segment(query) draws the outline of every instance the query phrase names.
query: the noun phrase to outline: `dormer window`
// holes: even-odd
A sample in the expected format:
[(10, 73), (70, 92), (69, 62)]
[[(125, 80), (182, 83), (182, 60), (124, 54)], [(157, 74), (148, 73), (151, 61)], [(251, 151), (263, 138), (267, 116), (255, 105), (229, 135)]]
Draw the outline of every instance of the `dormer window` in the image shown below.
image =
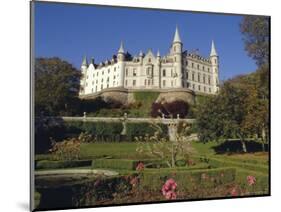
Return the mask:
[(148, 62), (151, 63), (151, 58), (150, 59), (149, 57)]

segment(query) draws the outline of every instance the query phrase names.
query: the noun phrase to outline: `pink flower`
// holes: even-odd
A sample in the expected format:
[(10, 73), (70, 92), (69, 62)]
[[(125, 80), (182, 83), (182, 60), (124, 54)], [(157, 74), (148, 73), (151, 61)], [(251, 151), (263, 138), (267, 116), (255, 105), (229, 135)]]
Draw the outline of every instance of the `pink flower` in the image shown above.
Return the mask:
[(256, 178), (253, 176), (249, 175), (248, 177), (247, 175), (247, 179), (248, 185), (252, 186), (253, 185), (256, 183)]
[(138, 183), (138, 178), (137, 177), (133, 177), (130, 181), (130, 183), (133, 187), (137, 185)]
[(166, 199), (176, 199), (176, 195), (175, 191), (177, 187), (177, 183), (171, 178), (169, 179), (168, 179), (162, 187), (161, 192), (162, 190), (163, 197), (164, 195)]
[(176, 193), (173, 191), (169, 191), (165, 194), (165, 198), (171, 200), (176, 199)]
[(144, 165), (141, 161), (140, 164), (139, 162), (136, 168), (137, 171), (142, 171), (144, 169)]
[(230, 194), (233, 196), (238, 196), (238, 192), (236, 188), (237, 187), (235, 187), (231, 189)]

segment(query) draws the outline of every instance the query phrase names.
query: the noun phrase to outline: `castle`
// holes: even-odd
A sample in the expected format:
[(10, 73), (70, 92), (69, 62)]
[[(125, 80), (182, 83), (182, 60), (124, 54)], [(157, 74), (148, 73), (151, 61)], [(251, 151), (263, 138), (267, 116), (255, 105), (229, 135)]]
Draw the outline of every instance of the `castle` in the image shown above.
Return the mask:
[(213, 40), (211, 46), (211, 51), (209, 57), (205, 58), (197, 54), (183, 50), (183, 44), (180, 37), (178, 27), (176, 27), (174, 38), (167, 55), (161, 56), (158, 50), (156, 57), (150, 49), (145, 55), (141, 50), (138, 56), (133, 57), (127, 52), (125, 52), (122, 41), (116, 56), (99, 64), (95, 64), (94, 59), (91, 59), (90, 64), (88, 64), (86, 56), (83, 60), (81, 67), (82, 76), (80, 83), (80, 92), (79, 94), (81, 98), (86, 97), (95, 96), (114, 89), (128, 90), (132, 90), (136, 91), (141, 90), (156, 90), (162, 92), (180, 90), (190, 91), (194, 93), (213, 94), (217, 94), (219, 87), (219, 58)]

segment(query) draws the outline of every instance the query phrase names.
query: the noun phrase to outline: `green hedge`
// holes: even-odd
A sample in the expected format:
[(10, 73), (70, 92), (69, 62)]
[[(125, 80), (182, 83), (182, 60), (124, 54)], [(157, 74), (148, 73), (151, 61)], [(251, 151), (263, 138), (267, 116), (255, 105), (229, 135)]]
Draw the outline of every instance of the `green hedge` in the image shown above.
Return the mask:
[(45, 160), (35, 161), (35, 169), (54, 169), (65, 168), (80, 167), (91, 166), (92, 161), (90, 160), (82, 160), (64, 161), (55, 161)]
[[(149, 123), (127, 123), (126, 126), (126, 130), (127, 136), (131, 137), (132, 139), (136, 136), (143, 136), (147, 134), (148, 135), (154, 135), (154, 133), (158, 130), (157, 127), (156, 127)], [(162, 135), (165, 136), (168, 134), (168, 129), (167, 125), (161, 124), (156, 124), (161, 128), (162, 132)]]
[(65, 127), (66, 125), (67, 132), (71, 133), (75, 133), (86, 132), (97, 135), (114, 135), (122, 133), (123, 127), (122, 123), (108, 122), (80, 122), (74, 121), (72, 122), (65, 122)]
[(180, 191), (190, 191), (196, 188), (214, 188), (219, 185), (233, 182), (235, 180), (236, 170), (235, 168), (224, 168), (208, 169), (190, 170), (187, 168), (164, 168), (160, 169), (145, 169), (141, 174), (141, 179), (140, 183), (143, 188), (148, 190), (157, 191), (161, 190), (162, 187), (166, 180), (170, 178), (174, 179), (178, 185), (177, 188)]
[(259, 164), (253, 164), (244, 162), (240, 162), (232, 161), (228, 159), (209, 158), (208, 158), (209, 159), (208, 163), (212, 166), (217, 167), (235, 167), (242, 168), (247, 170), (258, 171), (265, 173), (268, 173), (268, 166)]
[(147, 165), (155, 163), (159, 163), (162, 161), (156, 160), (138, 160), (120, 159), (96, 159), (98, 160), (93, 160), (92, 165), (93, 168), (103, 168), (118, 169), (135, 170), (137, 166), (140, 162), (144, 163), (144, 165)]

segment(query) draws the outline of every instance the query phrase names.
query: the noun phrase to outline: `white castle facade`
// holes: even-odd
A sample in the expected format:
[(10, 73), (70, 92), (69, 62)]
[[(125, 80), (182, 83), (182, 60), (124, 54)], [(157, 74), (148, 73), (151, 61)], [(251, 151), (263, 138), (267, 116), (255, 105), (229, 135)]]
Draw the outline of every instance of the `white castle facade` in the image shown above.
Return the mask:
[(183, 45), (179, 33), (178, 28), (176, 28), (173, 41), (167, 55), (161, 56), (158, 50), (156, 57), (150, 49), (145, 55), (141, 51), (138, 56), (133, 57), (127, 52), (125, 52), (122, 41), (116, 56), (99, 64), (95, 64), (92, 58), (89, 65), (87, 62), (87, 57), (84, 58), (81, 67), (82, 75), (80, 83), (80, 96), (85, 96), (93, 94), (98, 94), (113, 88), (119, 88), (131, 90), (162, 90), (180, 89), (178, 88), (190, 89), (196, 93), (213, 94), (217, 94), (219, 87), (219, 58), (215, 48), (214, 42), (212, 40), (210, 56), (205, 58), (195, 53), (190, 53), (183, 49)]

